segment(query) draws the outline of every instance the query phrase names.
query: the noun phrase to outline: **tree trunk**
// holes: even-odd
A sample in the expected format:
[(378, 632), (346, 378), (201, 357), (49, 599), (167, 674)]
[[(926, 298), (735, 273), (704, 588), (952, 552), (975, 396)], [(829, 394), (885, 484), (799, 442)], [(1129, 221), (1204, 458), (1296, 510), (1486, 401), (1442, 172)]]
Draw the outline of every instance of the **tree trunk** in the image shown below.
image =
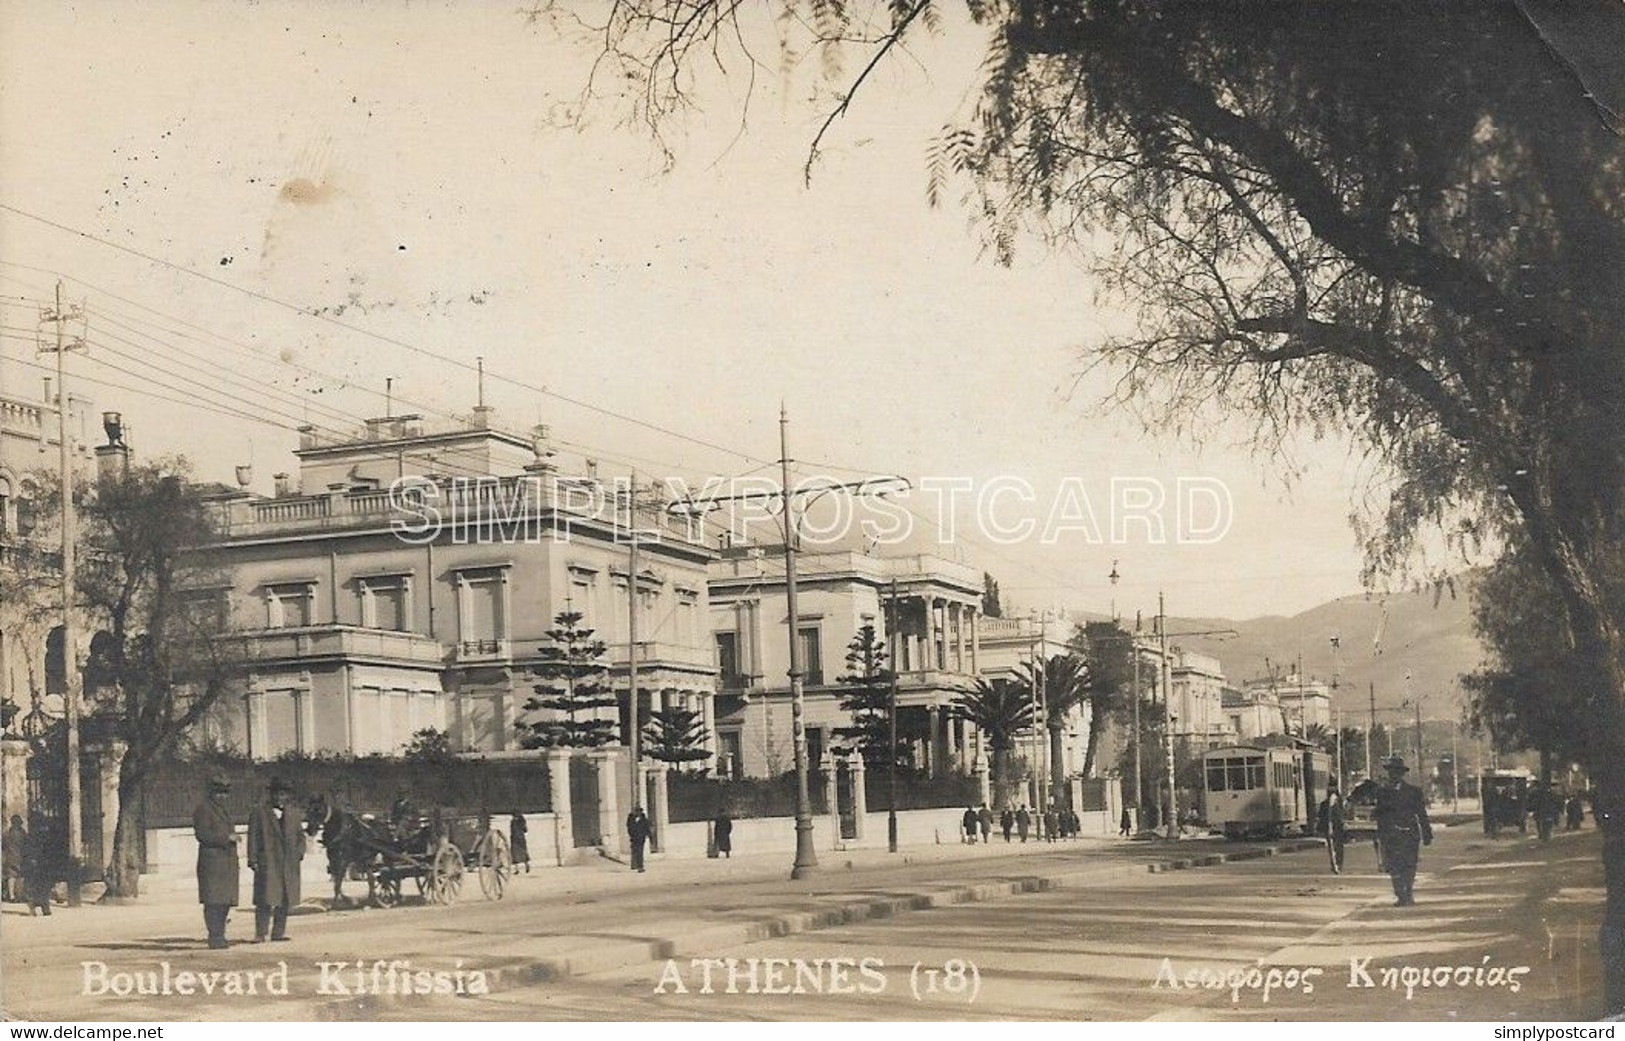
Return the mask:
[(1010, 749), (1003, 747), (995, 747), (992, 765), (993, 769), (992, 778), (994, 801), (1001, 809), (1007, 807), (1009, 802)]
[(1066, 774), (1064, 756), (1063, 727), (1052, 724), (1049, 728), (1050, 754), (1050, 801), (1059, 806), (1070, 806), (1070, 799), (1062, 797), (1066, 790)]
[(134, 899), (140, 895), (140, 849), (142, 822), (140, 814), (140, 802), (145, 786), (143, 769), (131, 761), (138, 757), (133, 744), (126, 752), (121, 762), (118, 789), (119, 806), (109, 863), (106, 872), (106, 897)]

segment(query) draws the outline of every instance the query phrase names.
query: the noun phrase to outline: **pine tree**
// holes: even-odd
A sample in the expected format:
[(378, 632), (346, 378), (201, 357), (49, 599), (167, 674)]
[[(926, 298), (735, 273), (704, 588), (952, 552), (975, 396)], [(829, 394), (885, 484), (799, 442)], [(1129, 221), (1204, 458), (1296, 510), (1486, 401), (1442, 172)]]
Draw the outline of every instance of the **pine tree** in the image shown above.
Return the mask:
[(839, 737), (854, 744), (870, 765), (885, 764), (890, 744), (890, 690), (892, 674), (887, 665), (887, 654), (873, 625), (863, 625), (849, 643), (846, 658), (847, 673), (838, 677), (838, 683), (847, 688), (839, 703), (841, 709), (850, 714), (854, 725), (835, 729)]
[(603, 718), (600, 710), (616, 708), (619, 702), (607, 681), (606, 644), (595, 638), (594, 630), (582, 626), (582, 613), (568, 609), (558, 614), (546, 635), (551, 642), (540, 649), (542, 660), (532, 671), (541, 681), (524, 707), (527, 713), (546, 713), (545, 717), (519, 722), (524, 747), (598, 747), (616, 741), (616, 721), (612, 718)]
[(706, 731), (701, 713), (684, 708), (668, 708), (654, 711), (644, 729), (642, 754), (648, 758), (674, 765), (704, 760), (712, 754), (706, 747)]

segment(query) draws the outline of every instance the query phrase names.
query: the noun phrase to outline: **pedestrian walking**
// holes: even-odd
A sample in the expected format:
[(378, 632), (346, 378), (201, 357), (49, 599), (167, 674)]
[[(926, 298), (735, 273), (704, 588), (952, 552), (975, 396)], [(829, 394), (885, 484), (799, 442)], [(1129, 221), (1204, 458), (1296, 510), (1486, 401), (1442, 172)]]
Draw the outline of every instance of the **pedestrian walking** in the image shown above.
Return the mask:
[(1566, 830), (1571, 831), (1579, 830), (1583, 824), (1584, 812), (1584, 806), (1580, 795), (1576, 793), (1569, 797), (1566, 804)]
[(1078, 838), (1081, 832), (1081, 816), (1074, 810), (1068, 810), (1070, 836), (1074, 841)]
[(1016, 815), (1016, 823), (1020, 841), (1025, 844), (1028, 840), (1032, 818), (1026, 806), (1022, 804), (1018, 809)]
[(255, 908), (255, 943), (288, 941), (287, 920), (290, 909), (300, 903), (300, 865), (306, 849), (306, 837), (301, 813), (289, 800), (293, 790), (285, 780), (272, 779), (265, 799), (250, 812), (247, 831), (247, 855), (249, 868), (253, 873), (253, 901)]
[(1132, 813), (1126, 805), (1121, 812), (1119, 833), (1121, 837), (1131, 837), (1132, 833)]
[(718, 855), (731, 859), (731, 835), (733, 823), (726, 809), (718, 812), (713, 825), (713, 833), (715, 848)]
[(1320, 804), (1317, 815), (1317, 833), (1325, 839), (1331, 868), (1333, 874), (1340, 874), (1344, 861), (1346, 841), (1346, 807), (1335, 780), (1328, 780), (1327, 795)]
[(48, 917), (52, 914), (51, 895), (65, 853), (59, 845), (59, 838), (49, 819), (35, 814), (23, 845), (20, 860), (24, 898), (31, 916), (37, 913)]
[(964, 833), (963, 842), (975, 845), (979, 822), (977, 813), (974, 807), (967, 807), (962, 817), (962, 826)]
[(1402, 779), (1409, 768), (1400, 756), (1392, 756), (1383, 763), (1388, 780), (1378, 789), (1374, 817), (1387, 871), (1390, 875), (1398, 906), (1414, 905), (1413, 887), (1419, 858), (1419, 846), (1432, 844), (1432, 832), (1422, 791)]
[(649, 842), (652, 832), (650, 821), (641, 806), (635, 806), (627, 818), (626, 823), (631, 851), (631, 869), (638, 872), (644, 872), (645, 844)]
[(510, 854), (515, 870), (522, 864), (526, 874), (530, 873), (530, 857), (528, 849), (528, 825), (524, 816), (516, 809), (511, 815), (509, 825), (509, 838)]
[(982, 843), (990, 843), (993, 820), (992, 813), (986, 802), (983, 802), (977, 810), (977, 816)]
[(23, 883), (22, 860), (23, 850), (28, 840), (28, 833), (20, 815), (13, 814), (10, 818), (3, 840), (0, 844), (0, 898), (5, 902), (21, 902), (23, 898)]
[(194, 812), (194, 833), (199, 847), (197, 865), (199, 901), (202, 906), (209, 949), (223, 949), (229, 946), (224, 932), (230, 909), (237, 905), (239, 868), (235, 830), (225, 803), (231, 784), (221, 776), (209, 778), (206, 787), (207, 795)]
[(1007, 805), (1002, 811), (1000, 815), (1000, 824), (1004, 841), (1008, 844), (1011, 840), (1012, 832), (1015, 824), (1015, 815)]

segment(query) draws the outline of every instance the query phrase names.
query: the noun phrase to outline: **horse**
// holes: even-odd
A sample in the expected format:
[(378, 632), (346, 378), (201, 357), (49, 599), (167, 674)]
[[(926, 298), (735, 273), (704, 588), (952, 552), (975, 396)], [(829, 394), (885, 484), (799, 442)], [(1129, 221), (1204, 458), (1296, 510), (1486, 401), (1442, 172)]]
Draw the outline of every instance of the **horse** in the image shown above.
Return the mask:
[[(378, 903), (379, 867), (385, 851), (397, 844), (388, 826), (365, 815), (341, 808), (331, 793), (317, 793), (309, 799), (306, 816), (307, 834), (318, 837), (326, 852), (328, 863), (328, 873), (333, 882), (333, 906), (348, 902), (341, 891), (347, 875), (366, 879), (368, 886), (368, 903)], [(393, 896), (398, 897), (398, 884), (394, 884)]]

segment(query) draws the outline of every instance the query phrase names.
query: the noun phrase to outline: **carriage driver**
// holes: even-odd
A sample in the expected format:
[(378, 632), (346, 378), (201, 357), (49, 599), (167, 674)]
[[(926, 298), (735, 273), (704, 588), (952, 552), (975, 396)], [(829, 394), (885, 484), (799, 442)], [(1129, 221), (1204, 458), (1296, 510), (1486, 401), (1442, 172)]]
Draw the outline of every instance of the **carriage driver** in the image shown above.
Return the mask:
[(287, 941), (286, 923), (289, 910), (300, 902), (300, 864), (306, 848), (306, 838), (300, 811), (288, 800), (293, 791), (286, 782), (279, 778), (271, 781), (266, 799), (251, 812), (248, 823), (248, 862), (254, 876), (253, 891), (255, 910), (255, 943), (265, 942), (268, 928), (271, 941)]

